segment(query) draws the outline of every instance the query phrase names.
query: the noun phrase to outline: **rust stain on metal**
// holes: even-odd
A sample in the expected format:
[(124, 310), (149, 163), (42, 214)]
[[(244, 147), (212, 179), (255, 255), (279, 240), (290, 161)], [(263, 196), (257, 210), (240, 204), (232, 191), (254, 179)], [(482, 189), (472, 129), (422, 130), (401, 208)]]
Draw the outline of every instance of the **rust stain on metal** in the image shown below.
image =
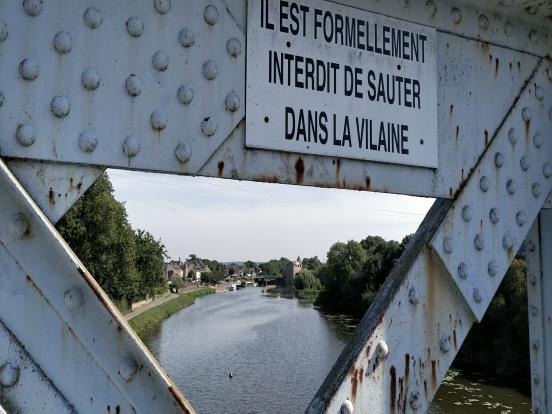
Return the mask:
[(396, 389), (397, 385), (396, 370), (394, 366), (391, 366), (390, 371), (391, 380), (390, 383), (390, 407), (392, 412), (394, 412), (395, 408), (396, 401), (396, 395), (397, 391)]
[(121, 413), (121, 409), (119, 405), (118, 404), (115, 408), (115, 412), (116, 414), (120, 414)]
[(355, 368), (351, 377), (351, 383), (352, 389), (351, 394), (352, 392), (351, 399), (353, 402), (355, 402), (357, 393), (358, 385), (357, 370)]
[(497, 75), (499, 70), (499, 67), (500, 63), (498, 58), (495, 58), (495, 75)]
[(110, 305), (108, 301), (104, 296), (99, 289), (93, 282), (93, 277), (89, 274), (82, 268), (78, 267), (77, 270), (103, 305), (110, 314), (116, 322), (120, 317), (112, 310)]
[(371, 188), (371, 180), (370, 176), (366, 176), (365, 178), (366, 188), (368, 190), (372, 189)]
[(304, 174), (305, 170), (304, 163), (302, 159), (303, 158), (299, 158), (296, 163), (295, 165), (296, 177), (296, 183), (298, 184), (302, 184), (304, 180)]
[(52, 188), (50, 188), (48, 195), (48, 197), (49, 203), (51, 207), (54, 207), (56, 203), (55, 194)]
[(529, 138), (530, 124), (530, 120), (526, 121), (524, 121), (525, 129), (525, 138), (527, 142)]
[(364, 376), (364, 368), (361, 368), (359, 372), (359, 374), (358, 379), (361, 384), (362, 384)]
[(336, 166), (336, 175), (338, 178), (340, 174), (341, 164), (341, 160), (339, 159), (337, 159), (335, 164)]
[(435, 387), (437, 382), (436, 371), (436, 361), (434, 360), (431, 361), (432, 370), (431, 374), (432, 386)]
[(456, 140), (457, 142), (459, 138), (460, 128), (458, 125), (456, 128)]
[(454, 328), (453, 333), (453, 345), (455, 350), (457, 350), (457, 340), (456, 331)]
[(517, 63), (518, 71), (521, 71), (521, 63), (519, 60)]
[(489, 134), (487, 130), (485, 128), (484, 133), (484, 140), (485, 146), (488, 146), (489, 142)]
[(454, 105), (452, 103), (450, 106), (449, 113), (449, 117), (451, 118), (453, 114)]
[(405, 376), (404, 374), (405, 381), (408, 385), (409, 376), (410, 364), (410, 356), (407, 352), (407, 354), (405, 354)]
[(173, 396), (175, 400), (178, 404), (184, 411), (186, 413), (191, 413), (186, 405), (185, 400), (181, 393), (176, 389), (172, 386), (168, 387), (169, 391)]
[(424, 380), (424, 390), (426, 400), (427, 398), (427, 392), (428, 394), (427, 386), (427, 382), (428, 381)]
[(217, 173), (218, 177), (221, 177), (223, 173), (224, 167), (224, 161), (219, 161), (217, 165)]
[(366, 356), (368, 356), (369, 358), (370, 354), (371, 346), (369, 346), (371, 345), (367, 346), (366, 351)]
[(280, 183), (280, 179), (278, 177), (274, 176), (257, 176), (259, 177), (255, 177), (255, 181), (258, 181), (267, 183), (271, 183), (275, 184)]

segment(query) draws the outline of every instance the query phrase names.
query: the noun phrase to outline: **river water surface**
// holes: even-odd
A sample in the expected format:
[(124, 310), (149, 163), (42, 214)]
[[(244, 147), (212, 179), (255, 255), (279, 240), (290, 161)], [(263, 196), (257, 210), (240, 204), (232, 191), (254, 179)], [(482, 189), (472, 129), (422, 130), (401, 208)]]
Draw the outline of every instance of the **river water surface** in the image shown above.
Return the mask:
[[(302, 413), (334, 363), (354, 328), (354, 323), (343, 318), (323, 316), (310, 305), (296, 299), (263, 294), (260, 288), (248, 288), (243, 290), (198, 298), (196, 304), (181, 311), (164, 321), (159, 331), (145, 342), (180, 389), (200, 414), (241, 413)], [(429, 413), (530, 413), (530, 400), (514, 390), (491, 386), (482, 381), (468, 380), (457, 372), (451, 371), (446, 382), (442, 384)]]

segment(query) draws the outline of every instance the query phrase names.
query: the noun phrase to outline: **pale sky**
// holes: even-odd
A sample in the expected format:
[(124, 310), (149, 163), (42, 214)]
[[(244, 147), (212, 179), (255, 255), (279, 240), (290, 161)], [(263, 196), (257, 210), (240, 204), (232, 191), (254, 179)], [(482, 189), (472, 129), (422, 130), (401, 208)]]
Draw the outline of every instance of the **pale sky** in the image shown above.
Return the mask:
[(289, 258), (318, 256), (322, 260), (326, 260), (326, 254), (332, 244), (337, 241), (360, 240), (369, 235), (379, 235), (386, 239), (400, 240), (406, 235), (415, 231), (432, 203), (432, 199), (345, 190), (337, 190), (276, 184), (257, 183), (198, 177), (185, 177), (114, 170), (107, 171), (115, 189), (115, 198), (125, 203), (131, 224), (136, 228), (145, 229), (162, 240), (172, 259), (185, 258), (193, 252), (199, 257), (226, 261), (264, 261), (274, 258), (285, 257)]

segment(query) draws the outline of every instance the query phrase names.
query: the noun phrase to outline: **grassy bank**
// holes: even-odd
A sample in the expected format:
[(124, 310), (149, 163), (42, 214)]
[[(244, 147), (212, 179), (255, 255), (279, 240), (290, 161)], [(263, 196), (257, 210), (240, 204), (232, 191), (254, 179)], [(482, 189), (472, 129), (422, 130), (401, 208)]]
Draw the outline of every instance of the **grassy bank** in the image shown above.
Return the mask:
[(143, 339), (149, 335), (159, 326), (161, 322), (180, 310), (195, 303), (195, 298), (215, 293), (215, 289), (211, 288), (202, 288), (194, 291), (183, 293), (179, 296), (154, 308), (148, 310), (138, 315), (130, 320), (129, 323), (138, 335)]
[(295, 296), (299, 299), (306, 300), (304, 301), (314, 302), (318, 296), (321, 290), (317, 289), (303, 289), (301, 290), (296, 290), (295, 292)]

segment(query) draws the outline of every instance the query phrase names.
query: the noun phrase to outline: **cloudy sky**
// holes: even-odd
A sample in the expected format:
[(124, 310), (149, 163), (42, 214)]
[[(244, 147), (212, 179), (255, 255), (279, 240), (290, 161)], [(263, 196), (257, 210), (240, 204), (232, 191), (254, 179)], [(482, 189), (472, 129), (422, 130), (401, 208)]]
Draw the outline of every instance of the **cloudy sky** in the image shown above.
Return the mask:
[(289, 258), (318, 256), (324, 260), (331, 244), (336, 241), (359, 240), (369, 235), (379, 235), (387, 239), (401, 240), (404, 235), (414, 232), (434, 200), (428, 199), (344, 190), (335, 190), (274, 184), (256, 183), (197, 177), (180, 177), (156, 174), (108, 170), (115, 189), (115, 198), (125, 202), (132, 225), (149, 231), (164, 242), (169, 254), (173, 259), (184, 258), (193, 253), (201, 257), (226, 261), (241, 261), (249, 259), (259, 261), (283, 257)]

